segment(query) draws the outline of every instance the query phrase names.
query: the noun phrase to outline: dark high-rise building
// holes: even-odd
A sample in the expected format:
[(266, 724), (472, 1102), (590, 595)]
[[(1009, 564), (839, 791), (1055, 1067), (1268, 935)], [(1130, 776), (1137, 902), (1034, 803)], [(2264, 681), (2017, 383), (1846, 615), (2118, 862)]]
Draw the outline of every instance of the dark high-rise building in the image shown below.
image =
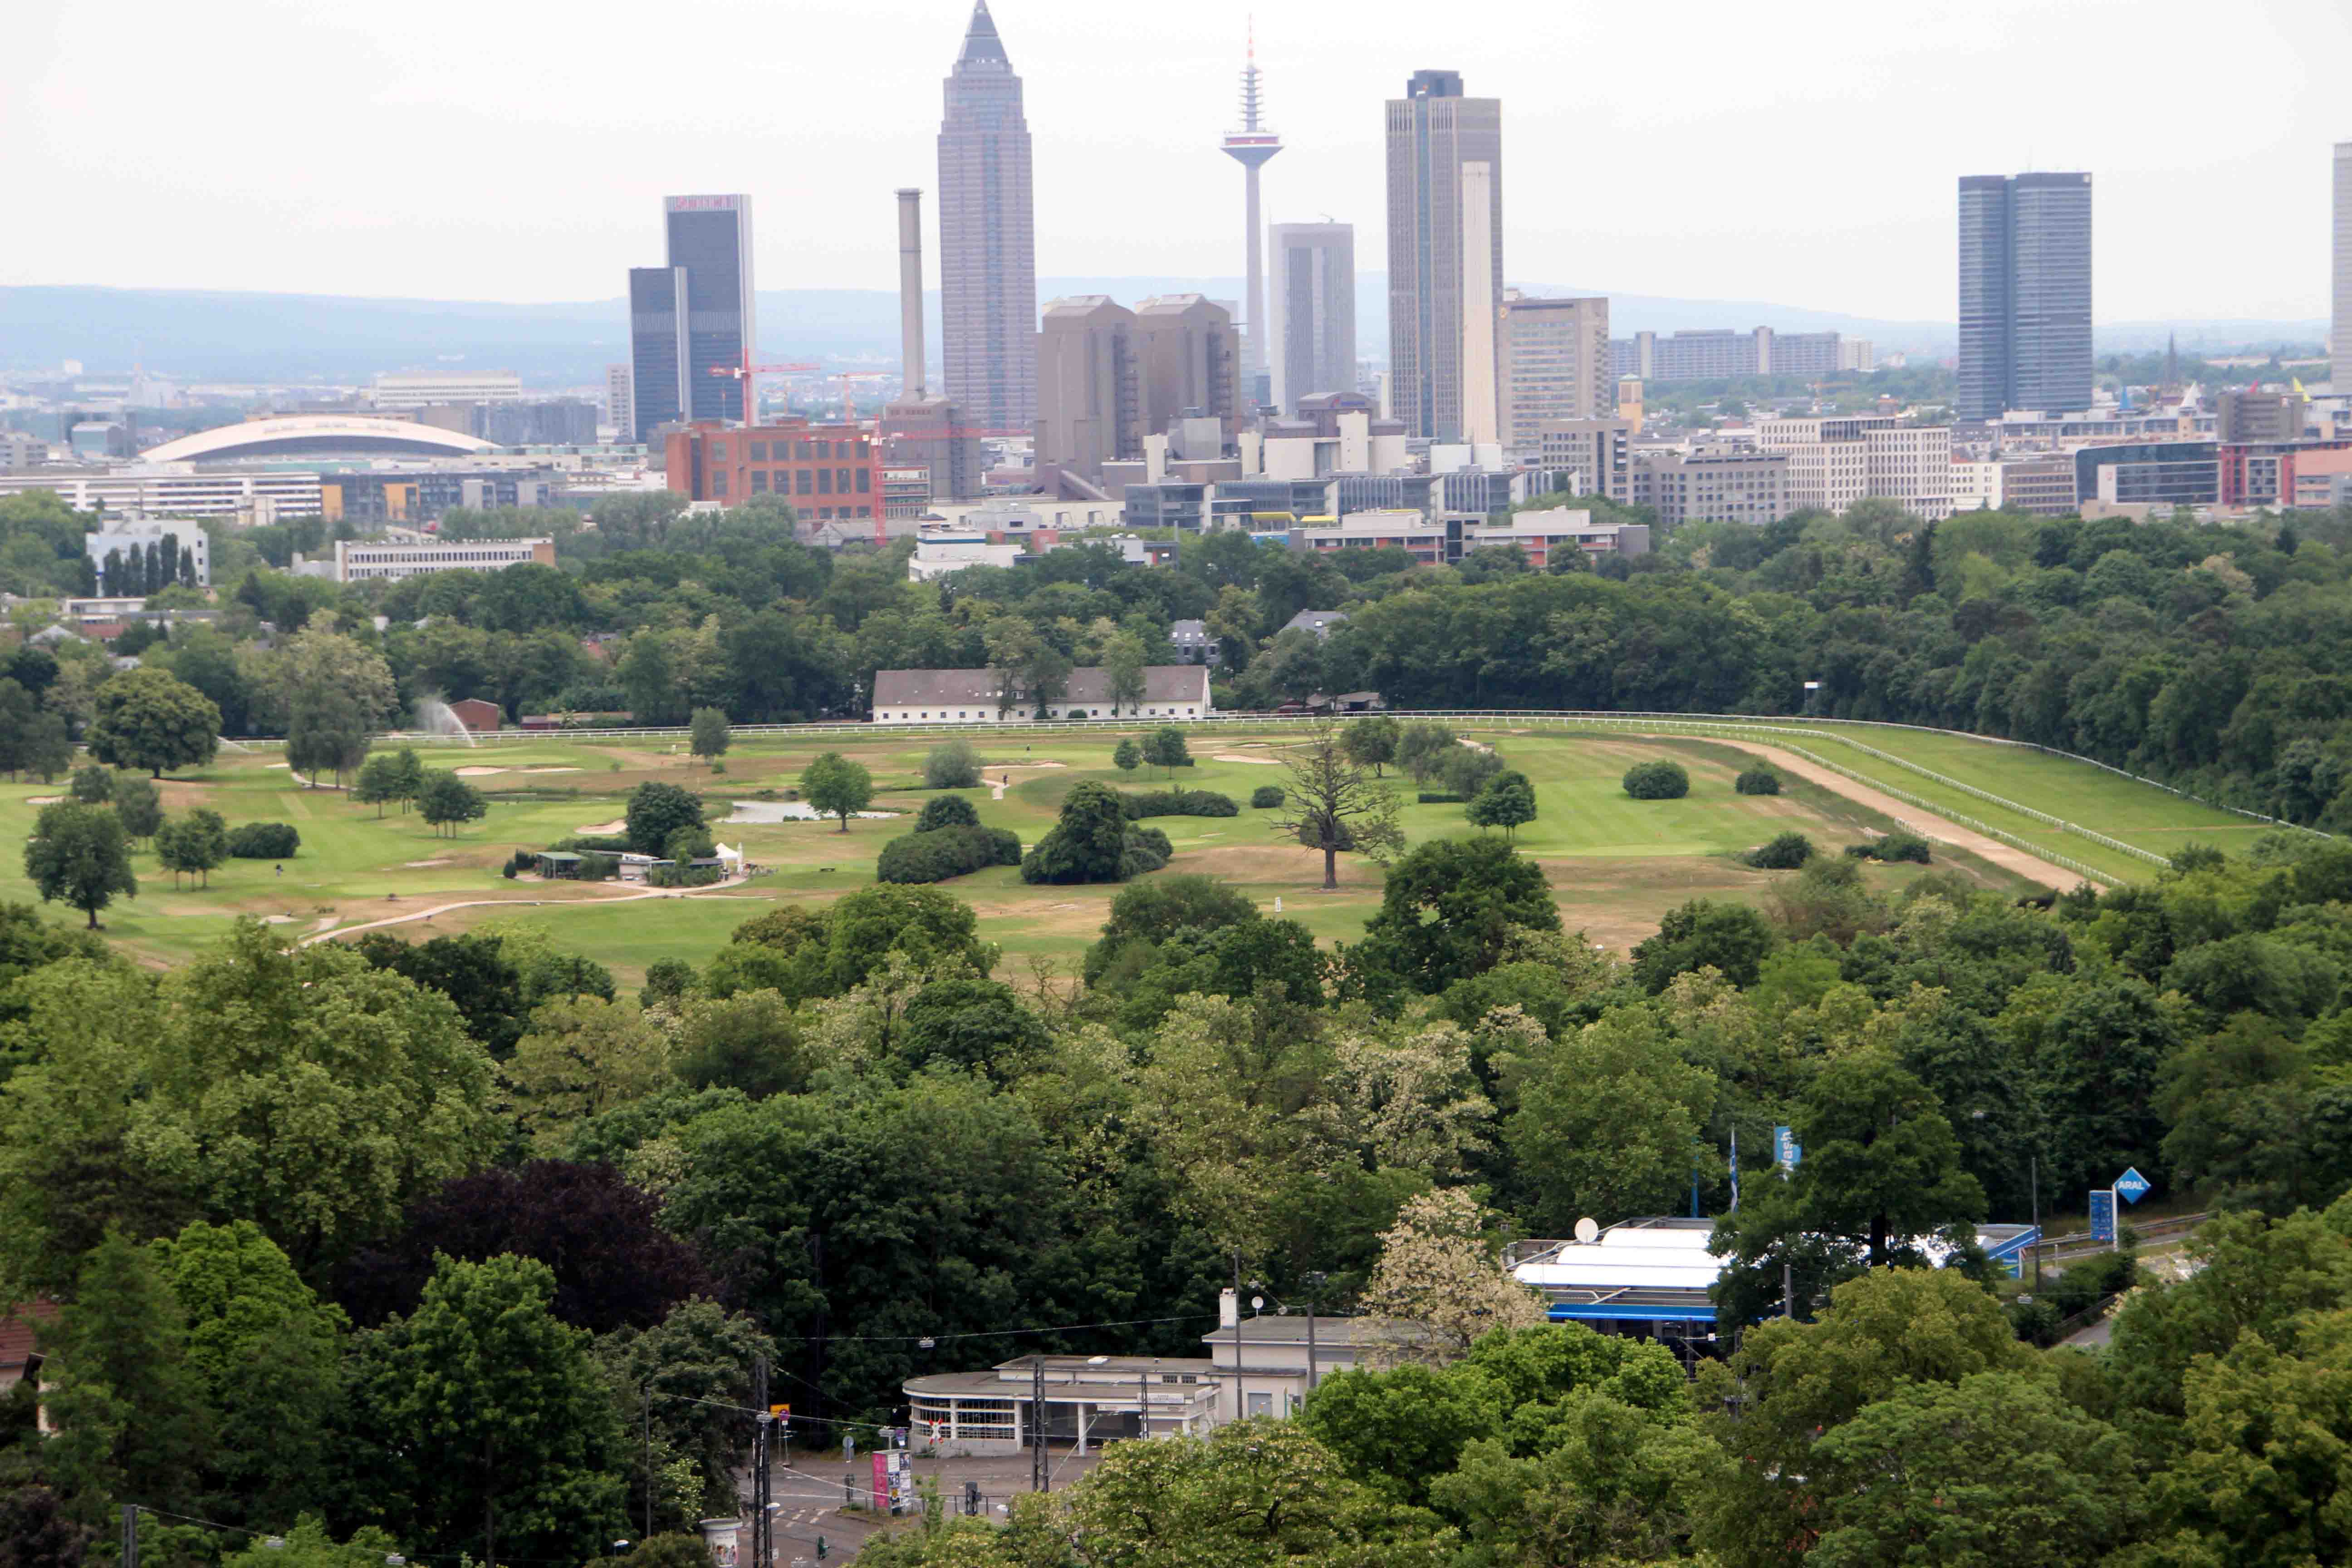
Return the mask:
[(745, 419), (743, 378), (728, 373), (744, 364), (747, 348), (756, 343), (751, 197), (741, 195), (667, 196), (664, 204), (668, 264), (687, 272), (688, 397), (694, 419)]
[[(1500, 100), (1465, 98), (1458, 72), (1423, 69), (1409, 79), (1406, 97), (1386, 102), (1388, 244), (1392, 409), (1413, 437), (1459, 440), (1464, 427), (1464, 307), (1466, 268), (1485, 268), (1491, 284), (1475, 296), (1498, 304), (1503, 296)], [(1483, 165), (1490, 213), (1485, 225), (1465, 226), (1462, 205), (1465, 165)], [(1486, 254), (1465, 257), (1465, 233), (1484, 232)]]
[(943, 339), (941, 386), (947, 398), (972, 426), (999, 430), (1029, 429), (1037, 418), (1038, 333), (1030, 139), (1023, 112), (1021, 79), (1013, 72), (984, 0), (978, 0), (961, 51), (945, 85), (945, 112), (939, 138), (939, 217)]
[(685, 379), (690, 360), (685, 328), (688, 318), (688, 282), (683, 268), (634, 268), (628, 271), (631, 332), (631, 426), (619, 433), (624, 441), (645, 442), (658, 426), (686, 420), (690, 400)]
[(629, 271), (633, 427), (621, 433), (625, 440), (643, 441), (660, 426), (696, 419), (744, 419), (744, 378), (737, 374), (756, 341), (751, 198), (741, 195), (669, 196), (664, 202), (667, 266)]
[(2092, 186), (2086, 172), (1962, 177), (1958, 188), (1959, 334), (1957, 411), (1962, 420), (1990, 420), (2012, 408), (2062, 413), (2089, 408), (2092, 390)]

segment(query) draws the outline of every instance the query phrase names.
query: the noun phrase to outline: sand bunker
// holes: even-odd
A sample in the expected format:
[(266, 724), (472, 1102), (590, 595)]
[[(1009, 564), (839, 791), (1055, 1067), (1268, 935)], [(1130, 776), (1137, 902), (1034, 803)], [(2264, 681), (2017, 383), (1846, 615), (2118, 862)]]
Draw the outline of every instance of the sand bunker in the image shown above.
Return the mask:
[(1281, 765), (1280, 759), (1253, 757), (1229, 753), (1214, 753), (1212, 760), (1222, 762), (1256, 765)]
[(474, 765), (460, 767), (453, 770), (457, 777), (471, 777), (490, 775), (503, 773), (510, 770), (502, 766)]
[(450, 859), (445, 858), (421, 860), (403, 863), (407, 868), (420, 868), (444, 866), (453, 863)]
[(543, 766), (520, 769), (522, 773), (531, 774), (563, 773), (583, 771), (576, 766)]
[(64, 797), (53, 795), (28, 798), (26, 804), (37, 806), (61, 803)]
[(625, 832), (627, 826), (625, 817), (604, 823), (578, 826), (574, 831), (583, 835), (610, 835)]

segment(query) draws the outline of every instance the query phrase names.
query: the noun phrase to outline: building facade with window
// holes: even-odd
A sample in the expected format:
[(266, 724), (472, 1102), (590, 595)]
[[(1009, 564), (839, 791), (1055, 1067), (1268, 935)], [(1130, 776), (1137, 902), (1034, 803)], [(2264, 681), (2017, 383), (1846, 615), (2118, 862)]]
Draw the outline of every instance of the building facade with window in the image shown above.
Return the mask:
[(772, 496), (788, 502), (803, 521), (875, 521), (882, 517), (885, 501), (884, 464), (879, 446), (863, 426), (814, 426), (801, 419), (746, 428), (705, 420), (668, 434), (666, 444), (667, 488), (691, 500), (730, 507), (757, 497)]

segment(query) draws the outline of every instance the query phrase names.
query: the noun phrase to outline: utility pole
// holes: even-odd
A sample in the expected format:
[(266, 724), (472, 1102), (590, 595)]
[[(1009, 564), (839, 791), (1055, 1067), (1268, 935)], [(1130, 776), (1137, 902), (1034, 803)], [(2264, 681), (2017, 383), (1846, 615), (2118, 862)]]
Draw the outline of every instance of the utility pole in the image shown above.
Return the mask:
[(1783, 1269), (1783, 1289), (1784, 1317), (1793, 1321), (1792, 1266), (1784, 1259)]
[(1050, 1489), (1050, 1473), (1045, 1445), (1045, 1381), (1044, 1358), (1042, 1353), (1033, 1357), (1032, 1445), (1033, 1448), (1033, 1491), (1043, 1493)]
[(2033, 1289), (2039, 1292), (2042, 1240), (2040, 1233), (2038, 1202), (2038, 1152), (2030, 1155), (2030, 1177), (2032, 1198), (2032, 1218), (2034, 1230), (2034, 1237), (2032, 1247)]
[(121, 1568), (138, 1568), (138, 1510), (136, 1504), (124, 1504), (121, 1510)]
[(1138, 1370), (1139, 1384), (1139, 1423), (1138, 1438), (1146, 1438), (1150, 1436), (1148, 1405), (1150, 1374), (1147, 1369), (1139, 1366)]
[(770, 1509), (772, 1486), (769, 1464), (769, 1365), (765, 1355), (755, 1356), (753, 1373), (755, 1417), (753, 1479), (752, 1568), (772, 1568)]
[(643, 1387), (643, 1432), (645, 1464), (645, 1492), (643, 1540), (650, 1540), (653, 1532), (652, 1515), (655, 1487), (650, 1427), (650, 1384), (649, 1380)]
[(1307, 1388), (1311, 1393), (1318, 1385), (1318, 1362), (1316, 1331), (1316, 1311), (1315, 1303), (1310, 1293), (1307, 1305)]
[(1235, 1411), (1234, 1419), (1238, 1422), (1245, 1416), (1245, 1399), (1243, 1384), (1242, 1315), (1242, 1286), (1241, 1254), (1237, 1249), (1234, 1255), (1234, 1326)]

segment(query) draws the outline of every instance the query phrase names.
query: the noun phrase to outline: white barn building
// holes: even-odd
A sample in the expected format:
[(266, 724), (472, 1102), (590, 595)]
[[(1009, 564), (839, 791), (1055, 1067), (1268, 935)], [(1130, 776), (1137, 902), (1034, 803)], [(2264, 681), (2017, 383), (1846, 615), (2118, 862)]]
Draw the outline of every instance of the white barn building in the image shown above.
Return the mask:
[[(877, 670), (872, 705), (874, 723), (924, 724), (1021, 722), (1038, 717), (1038, 705), (1025, 694), (1016, 692), (1007, 701), (1000, 671), (982, 669)], [(1146, 666), (1144, 697), (1139, 703), (1113, 703), (1108, 673), (1098, 667), (1073, 670), (1057, 700), (1045, 705), (1045, 717), (1055, 720), (1133, 718), (1181, 721), (1213, 716), (1208, 668), (1196, 665)]]

